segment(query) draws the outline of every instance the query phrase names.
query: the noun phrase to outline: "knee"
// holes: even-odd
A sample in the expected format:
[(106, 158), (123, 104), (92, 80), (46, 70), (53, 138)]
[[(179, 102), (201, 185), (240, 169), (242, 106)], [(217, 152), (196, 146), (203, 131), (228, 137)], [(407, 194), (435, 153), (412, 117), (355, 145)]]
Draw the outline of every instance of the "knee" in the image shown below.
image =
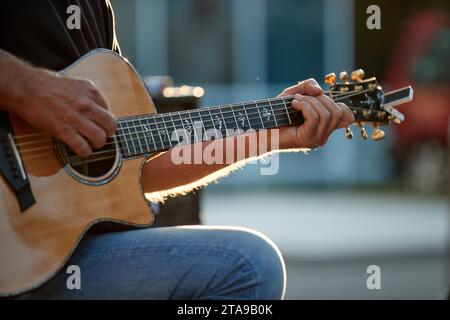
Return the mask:
[(280, 251), (276, 245), (266, 236), (259, 232), (249, 229), (240, 229), (236, 231), (234, 242), (236, 246), (235, 250), (239, 252), (247, 261), (254, 277), (255, 285), (254, 298), (258, 300), (272, 300), (283, 299), (285, 291), (286, 281), (286, 274), (285, 265)]

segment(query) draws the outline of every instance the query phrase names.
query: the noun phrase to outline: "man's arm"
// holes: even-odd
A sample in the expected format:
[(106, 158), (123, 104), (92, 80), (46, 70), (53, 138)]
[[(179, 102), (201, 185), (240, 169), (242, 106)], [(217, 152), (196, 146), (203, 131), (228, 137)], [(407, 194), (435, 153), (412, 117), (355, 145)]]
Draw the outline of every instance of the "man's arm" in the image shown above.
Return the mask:
[[(172, 153), (180, 153), (177, 149), (166, 152), (151, 160), (144, 166), (142, 174), (143, 189), (151, 200), (161, 200), (171, 195), (182, 194), (207, 184), (225, 175), (248, 162), (269, 152), (291, 151), (295, 149), (310, 149), (319, 147), (325, 144), (333, 131), (338, 128), (343, 128), (355, 121), (352, 113), (343, 103), (334, 103), (331, 99), (324, 95), (322, 90), (315, 80), (311, 79), (286, 89), (281, 95), (296, 95), (292, 103), (293, 108), (302, 113), (305, 120), (304, 125), (267, 130), (266, 134), (256, 133), (246, 135), (245, 143), (241, 144), (237, 143), (238, 137), (230, 137), (225, 139), (202, 143), (201, 147), (196, 149), (203, 155), (206, 148), (217, 150), (222, 150), (223, 161), (219, 163), (207, 164), (204, 161), (200, 164), (185, 163), (179, 164), (174, 163)], [(274, 145), (272, 137), (274, 134), (278, 139)], [(227, 144), (233, 144), (235, 148), (227, 148)], [(181, 148), (191, 148), (195, 152), (195, 147), (186, 146)], [(257, 146), (257, 150), (251, 150), (251, 146)], [(238, 150), (237, 146), (241, 146), (244, 150)], [(231, 156), (226, 152), (232, 152)]]
[(112, 135), (116, 129), (116, 123), (114, 117), (107, 111), (104, 99), (91, 81), (61, 76), (57, 73), (40, 68), (34, 67), (4, 51), (0, 49), (0, 108), (16, 114), (37, 129), (50, 134), (62, 140), (81, 156), (89, 156), (92, 152), (91, 145), (98, 148), (104, 145), (108, 136)]
[[(92, 146), (97, 148), (104, 145), (107, 137), (113, 135), (116, 129), (116, 120), (107, 110), (106, 104), (100, 93), (92, 82), (88, 80), (62, 76), (52, 71), (34, 67), (4, 51), (0, 51), (0, 108), (16, 114), (36, 128), (50, 134), (63, 141), (77, 153), (82, 156), (89, 156), (92, 152)], [(143, 168), (142, 177), (144, 192), (153, 194), (154, 198), (163, 198), (168, 195), (184, 193), (210, 182), (253, 159), (266, 153), (303, 148), (315, 148), (325, 144), (329, 136), (335, 129), (346, 126), (354, 121), (353, 115), (345, 105), (335, 103), (325, 95), (315, 80), (310, 79), (285, 90), (281, 95), (295, 95), (292, 105), (294, 109), (302, 113), (305, 120), (303, 125), (296, 127), (286, 127), (279, 129), (279, 138), (277, 145), (272, 145), (271, 135), (278, 129), (269, 130), (265, 140), (258, 139), (261, 133), (249, 134), (243, 146), (244, 150), (233, 149), (232, 154), (227, 154), (226, 143), (236, 143), (238, 137), (202, 143), (200, 150), (222, 148), (224, 160), (219, 163), (177, 164), (172, 160), (172, 151), (167, 152), (152, 160)], [(257, 144), (256, 153), (250, 148)], [(260, 144), (265, 143), (265, 148)]]

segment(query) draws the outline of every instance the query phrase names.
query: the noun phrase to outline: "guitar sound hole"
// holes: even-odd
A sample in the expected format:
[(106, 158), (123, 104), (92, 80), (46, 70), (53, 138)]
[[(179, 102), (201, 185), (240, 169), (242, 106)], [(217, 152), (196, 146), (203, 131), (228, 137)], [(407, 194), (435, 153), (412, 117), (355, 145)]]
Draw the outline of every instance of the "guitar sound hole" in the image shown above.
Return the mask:
[(55, 143), (58, 151), (59, 157), (66, 170), (76, 179), (89, 184), (100, 184), (108, 182), (116, 174), (120, 164), (120, 155), (118, 151), (118, 144), (114, 138), (109, 138), (104, 146), (99, 149), (93, 149), (93, 153), (88, 158), (83, 158), (78, 155), (66, 145), (60, 142)]

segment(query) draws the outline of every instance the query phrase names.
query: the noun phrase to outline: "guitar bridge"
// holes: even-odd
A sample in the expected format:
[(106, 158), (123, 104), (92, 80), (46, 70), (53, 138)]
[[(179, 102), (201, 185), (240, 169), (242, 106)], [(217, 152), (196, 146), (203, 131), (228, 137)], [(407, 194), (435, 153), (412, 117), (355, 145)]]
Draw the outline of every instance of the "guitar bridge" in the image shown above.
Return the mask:
[(36, 202), (31, 189), (28, 177), (22, 162), (21, 157), (13, 138), (9, 121), (9, 115), (2, 112), (0, 126), (0, 171), (5, 181), (12, 189), (15, 194), (22, 213)]

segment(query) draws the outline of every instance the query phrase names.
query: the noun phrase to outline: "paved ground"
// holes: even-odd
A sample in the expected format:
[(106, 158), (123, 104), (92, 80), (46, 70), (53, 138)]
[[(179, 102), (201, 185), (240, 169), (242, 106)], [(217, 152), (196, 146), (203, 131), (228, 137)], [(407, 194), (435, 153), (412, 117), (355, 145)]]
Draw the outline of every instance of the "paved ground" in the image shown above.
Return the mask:
[[(236, 225), (254, 228), (266, 234), (280, 247), (286, 260), (288, 276), (287, 299), (422, 299), (437, 299), (443, 296), (444, 284), (448, 282), (448, 265), (445, 260), (445, 252), (448, 239), (448, 208), (445, 198), (429, 198), (397, 193), (377, 192), (354, 192), (279, 190), (265, 189), (253, 192), (243, 189), (223, 189), (212, 186), (205, 189), (202, 196), (202, 212), (205, 223), (211, 225)], [(368, 290), (366, 286), (366, 267), (374, 264), (381, 267), (382, 290)]]

